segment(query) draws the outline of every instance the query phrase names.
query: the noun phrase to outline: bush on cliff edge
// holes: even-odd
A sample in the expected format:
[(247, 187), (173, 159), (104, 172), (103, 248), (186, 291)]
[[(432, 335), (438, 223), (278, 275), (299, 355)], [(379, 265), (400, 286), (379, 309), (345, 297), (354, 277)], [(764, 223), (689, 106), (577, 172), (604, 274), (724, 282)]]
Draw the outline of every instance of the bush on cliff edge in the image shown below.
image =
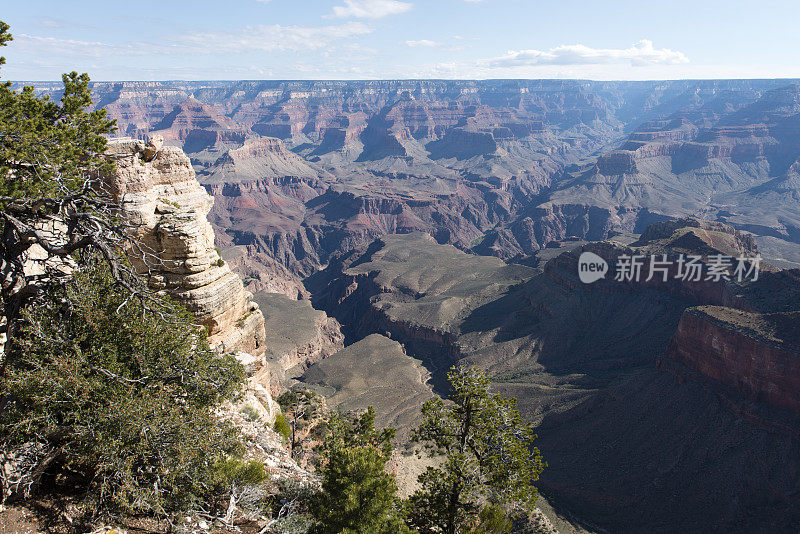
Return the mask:
[(143, 513), (165, 516), (178, 511), (207, 509), (227, 490), (226, 459), (243, 451), (236, 432), (219, 421), (213, 411), (222, 401), (236, 396), (246, 375), (233, 356), (210, 350), (203, 332), (192, 325), (185, 311), (166, 301), (174, 319), (166, 321), (116, 285), (102, 263), (81, 272), (54, 298), (63, 304), (25, 312), (26, 325), (19, 340), (20, 350), (7, 363), (5, 375), (0, 378), (1, 389), (9, 395), (0, 411), (1, 441), (6, 450), (36, 442), (39, 453), (29, 481), (31, 488), (69, 483), (84, 486), (89, 497), (87, 512), (119, 514)]

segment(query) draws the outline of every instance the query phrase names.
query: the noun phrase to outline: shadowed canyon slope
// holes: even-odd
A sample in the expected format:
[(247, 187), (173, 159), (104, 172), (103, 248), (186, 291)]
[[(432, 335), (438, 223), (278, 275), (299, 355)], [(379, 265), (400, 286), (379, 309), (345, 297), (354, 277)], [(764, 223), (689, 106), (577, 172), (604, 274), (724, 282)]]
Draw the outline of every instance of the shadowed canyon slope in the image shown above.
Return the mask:
[[(800, 421), (792, 379), (785, 375), (800, 358), (792, 317), (800, 306), (797, 297), (797, 271), (766, 271), (757, 282), (739, 284), (721, 281), (690, 284), (674, 280), (628, 283), (605, 280), (588, 287), (577, 280), (577, 255), (588, 249), (612, 262), (624, 252), (709, 255), (746, 250), (752, 242), (728, 226), (686, 220), (688, 226), (672, 225), (629, 247), (614, 242), (592, 243), (571, 242), (548, 260), (545, 254), (536, 268), (508, 265), (495, 259), (470, 256), (420, 233), (386, 237), (352, 254), (310, 280), (316, 303), (337, 316), (351, 337), (387, 332), (430, 370), (434, 386), (442, 387), (442, 372), (455, 362), (468, 362), (490, 370), (495, 390), (517, 397), (524, 415), (538, 423), (539, 446), (550, 464), (539, 484), (546, 494), (578, 515), (614, 532), (664, 532), (685, 531), (756, 532), (765, 524), (784, 532), (797, 525), (800, 449), (795, 429)], [(709, 317), (707, 305), (713, 305), (717, 315), (774, 317), (771, 339), (740, 328), (735, 321)], [(782, 303), (765, 297), (777, 288), (796, 292)], [(759, 358), (774, 365), (735, 365)], [(685, 328), (696, 317), (703, 326)], [(738, 353), (738, 359), (725, 358), (725, 351)]]
[(789, 85), (767, 91), (750, 104), (738, 94), (722, 91), (714, 98), (661, 118), (637, 125), (625, 142), (566, 172), (557, 180), (544, 203), (530, 206), (514, 220), (490, 232), (480, 249), (506, 257), (535, 250), (550, 239), (573, 235), (598, 239), (605, 237), (610, 230), (642, 231), (652, 221), (685, 216), (699, 216), (728, 223), (756, 234), (766, 253), (777, 259), (798, 260), (798, 222), (800, 191), (797, 187), (798, 159), (800, 151), (800, 85)]

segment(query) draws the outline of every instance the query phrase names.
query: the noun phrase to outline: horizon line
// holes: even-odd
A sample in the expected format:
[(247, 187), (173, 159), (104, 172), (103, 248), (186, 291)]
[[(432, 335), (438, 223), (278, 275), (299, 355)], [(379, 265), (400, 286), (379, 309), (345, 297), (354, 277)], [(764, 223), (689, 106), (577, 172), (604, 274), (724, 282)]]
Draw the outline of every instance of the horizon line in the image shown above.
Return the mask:
[[(740, 78), (668, 78), (634, 79), (615, 78), (611, 79), (577, 78), (293, 78), (237, 78), (215, 79), (182, 79), (178, 78), (166, 79), (120, 79), (90, 80), (90, 83), (170, 83), (179, 82), (190, 83), (213, 82), (340, 82), (346, 83), (351, 82), (443, 82), (521, 82), (558, 81), (589, 82), (601, 83), (605, 82), (626, 83), (677, 82), (683, 81), (692, 82), (715, 81), (795, 81), (800, 82), (800, 77), (776, 77), (772, 78), (758, 77), (753, 78), (744, 77)], [(33, 83), (61, 83), (61, 79), (22, 79), (18, 80), (9, 80), (12, 84)]]

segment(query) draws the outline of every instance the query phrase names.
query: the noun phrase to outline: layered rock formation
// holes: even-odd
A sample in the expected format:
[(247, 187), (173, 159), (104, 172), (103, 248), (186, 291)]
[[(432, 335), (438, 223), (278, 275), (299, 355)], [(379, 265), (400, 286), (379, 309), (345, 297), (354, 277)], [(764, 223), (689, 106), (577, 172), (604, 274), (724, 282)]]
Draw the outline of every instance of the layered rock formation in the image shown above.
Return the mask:
[(550, 242), (571, 236), (601, 240), (614, 231), (641, 231), (654, 221), (687, 216), (717, 219), (758, 234), (763, 254), (789, 262), (800, 262), (797, 178), (797, 87), (779, 80), (641, 82), (519, 81), (228, 82), (174, 82), (93, 84), (97, 105), (106, 107), (125, 133), (159, 132), (188, 153), (201, 181), (217, 199), (212, 218), (222, 248), (237, 247), (234, 266), (253, 280), (253, 291), (266, 289), (304, 297), (299, 281), (336, 257), (387, 232), (425, 231), (441, 242), (506, 259), (532, 254)]
[[(152, 135), (161, 135), (166, 141), (187, 141), (192, 135), (197, 137), (189, 144), (193, 149), (198, 148), (197, 144), (205, 138), (198, 132), (213, 132), (224, 136), (213, 141), (228, 139), (233, 141), (238, 138), (230, 131), (238, 129), (236, 123), (226, 116), (219, 110), (190, 97), (185, 101), (177, 105), (157, 123), (153, 125)], [(235, 132), (240, 136), (238, 140), (243, 140), (243, 131)]]
[(800, 312), (784, 314), (761, 314), (721, 307), (707, 306), (689, 309), (682, 317), (676, 333), (670, 343), (667, 356), (706, 377), (739, 391), (747, 398), (800, 413), (800, 338), (797, 326)]
[(135, 237), (138, 243), (130, 255), (135, 266), (148, 276), (150, 287), (160, 291), (165, 291), (182, 303), (207, 330), (209, 344), (225, 350), (235, 350), (249, 377), (241, 399), (235, 404), (223, 406), (222, 415), (234, 422), (248, 442), (247, 456), (263, 461), (276, 479), (311, 480), (311, 475), (299, 467), (284, 449), (281, 437), (271, 429), (280, 408), (272, 397), (276, 377), (266, 357), (267, 346), (264, 316), (239, 278), (222, 259), (214, 245), (214, 232), (206, 217), (213, 204), (213, 199), (196, 180), (194, 172), (186, 155), (177, 147), (162, 146), (161, 137), (146, 143), (131, 139), (114, 139), (109, 142), (108, 154), (116, 162), (116, 172), (109, 181), (127, 219), (138, 224)]
[(258, 357), (264, 353), (265, 333), (263, 316), (238, 277), (221, 258), (214, 246), (214, 232), (206, 218), (214, 199), (198, 184), (188, 158), (178, 147), (162, 146), (160, 140), (156, 139), (147, 144), (133, 139), (114, 139), (109, 142), (108, 153), (117, 165), (116, 174), (110, 178), (110, 184), (122, 207), (125, 217), (137, 224), (136, 237), (140, 247), (131, 254), (132, 261), (149, 279), (150, 286), (157, 290), (164, 290), (181, 302), (208, 331), (210, 344), (228, 349), (238, 349)]
[[(511, 180), (502, 186), (508, 189), (486, 196), (487, 184), (461, 180), (399, 179), (390, 175), (378, 177), (354, 173), (346, 185), (326, 178), (308, 179), (289, 177), (218, 183), (210, 179), (206, 185), (217, 200), (211, 218), (218, 229), (220, 244), (238, 250), (230, 254), (242, 272), (253, 276), (256, 290), (299, 287), (299, 278), (310, 275), (324, 266), (335, 256), (366, 244), (386, 233), (426, 232), (441, 242), (454, 243), (465, 249), (481, 235), (483, 229), (508, 216), (514, 206), (529, 195), (519, 181)], [(280, 275), (294, 278), (294, 283), (280, 281)], [(537, 173), (535, 168), (527, 179), (533, 180)]]
[(247, 141), (239, 148), (229, 150), (212, 164), (209, 171), (203, 173), (203, 180), (204, 184), (224, 183), (233, 184), (238, 181), (249, 182), (260, 179), (283, 180), (293, 179), (310, 181), (321, 176), (326, 177), (326, 173), (287, 149), (280, 139), (266, 137), (257, 139), (251, 139)]
[(756, 234), (766, 254), (777, 259), (797, 262), (800, 258), (798, 234), (800, 208), (796, 177), (800, 146), (794, 133), (799, 129), (797, 103), (800, 99), (797, 84), (766, 91), (756, 99), (731, 91), (721, 92), (713, 98), (701, 99), (672, 114), (638, 125), (621, 146), (612, 146), (552, 180), (555, 186), (543, 203), (530, 205), (509, 221), (488, 232), (478, 252), (509, 258), (539, 250), (550, 240), (573, 236), (600, 240), (615, 230), (640, 232), (654, 221), (687, 216), (695, 216), (722, 221)]

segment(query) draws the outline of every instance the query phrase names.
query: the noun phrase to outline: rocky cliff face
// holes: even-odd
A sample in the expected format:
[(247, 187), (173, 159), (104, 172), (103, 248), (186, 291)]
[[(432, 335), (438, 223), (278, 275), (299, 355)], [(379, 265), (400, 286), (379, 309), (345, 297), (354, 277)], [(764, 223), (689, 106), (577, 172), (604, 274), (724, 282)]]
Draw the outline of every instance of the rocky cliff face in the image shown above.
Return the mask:
[(687, 310), (682, 317), (676, 333), (669, 345), (667, 356), (706, 377), (736, 390), (749, 399), (800, 413), (800, 348), (798, 344), (798, 313), (778, 314), (761, 314), (721, 307), (705, 306)]
[(177, 105), (157, 123), (153, 125), (152, 135), (160, 135), (167, 141), (185, 141), (194, 133), (202, 131), (211, 132), (218, 132), (236, 129), (237, 125), (217, 109), (190, 97), (185, 101)]
[(241, 147), (229, 150), (217, 159), (203, 175), (203, 184), (248, 182), (260, 179), (282, 180), (297, 179), (303, 179), (311, 181), (320, 176), (326, 177), (327, 173), (287, 149), (281, 140), (275, 138), (263, 137), (263, 138), (247, 140)]
[[(703, 218), (714, 218), (759, 235), (769, 235), (797, 244), (798, 212), (798, 196), (793, 167), (800, 157), (800, 142), (797, 134), (800, 130), (800, 86), (789, 84), (765, 92), (757, 100), (748, 103), (731, 94), (723, 94), (700, 106), (681, 110), (668, 117), (644, 123), (635, 130), (620, 149), (601, 154), (594, 165), (573, 174), (563, 181), (564, 187), (549, 200), (556, 204), (575, 204), (579, 199), (614, 214), (619, 208), (645, 214), (645, 209), (670, 217), (703, 214)], [(639, 220), (635, 216), (626, 224), (615, 224), (616, 228), (633, 230)]]
[[(316, 303), (336, 316), (354, 339), (376, 333), (388, 336), (429, 370), (433, 387), (441, 392), (443, 372), (455, 362), (487, 368), (495, 391), (517, 398), (522, 414), (538, 425), (538, 445), (550, 464), (537, 486), (576, 513), (613, 532), (726, 530), (747, 533), (766, 521), (785, 527), (798, 519), (797, 497), (800, 450), (796, 437), (797, 413), (782, 407), (796, 399), (799, 360), (785, 325), (795, 323), (800, 283), (794, 271), (763, 271), (759, 283), (743, 284), (709, 281), (689, 283), (674, 279), (621, 283), (609, 279), (586, 286), (578, 278), (578, 258), (583, 251), (593, 251), (614, 265), (621, 254), (694, 254), (701, 255), (754, 253), (752, 239), (729, 226), (695, 219), (657, 224), (633, 243), (563, 241), (536, 253), (537, 269), (470, 255), (420, 234), (384, 237), (341, 258), (308, 282)], [(773, 339), (767, 343), (748, 333), (708, 324), (692, 325), (687, 321), (698, 304), (749, 317), (769, 317)], [(352, 364), (335, 376), (365, 375), (369, 372)], [(676, 344), (687, 363), (663, 355)], [(338, 361), (335, 355), (311, 369), (328, 369)], [(766, 491), (770, 502), (756, 502)]]
[(296, 295), (304, 293), (298, 280), (322, 268), (335, 256), (368, 244), (375, 238), (385, 234), (423, 231), (444, 243), (453, 243), (465, 249), (482, 234), (483, 230), (502, 220), (530, 194), (525, 188), (539, 175), (534, 168), (529, 177), (509, 180), (496, 188), (484, 182), (420, 180), (392, 175), (377, 177), (358, 174), (348, 177), (348, 185), (331, 178), (277, 177), (218, 182), (214, 176), (200, 177), (216, 200), (211, 219), (218, 230), (219, 242), (227, 248), (235, 247), (236, 252), (230, 253), (240, 271), (251, 275), (254, 291), (264, 289)]
[(151, 288), (166, 291), (185, 305), (208, 330), (210, 344), (228, 349), (238, 349), (256, 356), (263, 355), (265, 338), (264, 318), (239, 278), (220, 257), (214, 245), (214, 232), (206, 218), (214, 199), (199, 185), (187, 156), (177, 147), (162, 146), (158, 139), (147, 144), (131, 139), (116, 139), (109, 143), (108, 155), (116, 162), (117, 170), (110, 182), (126, 217), (140, 225), (136, 236), (143, 254), (132, 253), (132, 259), (137, 267), (148, 275)]

